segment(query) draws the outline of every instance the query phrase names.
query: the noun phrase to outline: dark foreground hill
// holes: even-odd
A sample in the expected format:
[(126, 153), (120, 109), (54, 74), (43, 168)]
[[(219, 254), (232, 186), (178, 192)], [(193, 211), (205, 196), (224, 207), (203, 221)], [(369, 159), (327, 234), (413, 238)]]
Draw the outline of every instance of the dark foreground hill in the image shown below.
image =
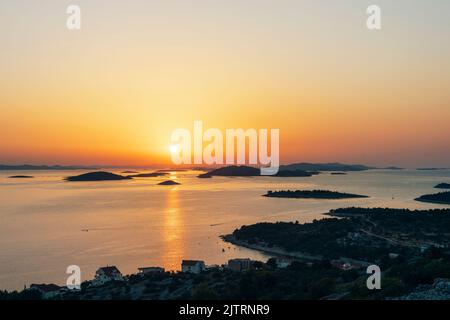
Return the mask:
[(386, 255), (390, 253), (402, 254), (406, 256), (413, 256), (418, 254), (426, 247), (448, 248), (450, 244), (450, 209), (420, 210), (377, 208), (343, 208), (329, 211), (329, 215), (337, 218), (317, 220), (311, 223), (302, 224), (289, 222), (269, 223), (260, 223), (248, 226), (243, 226), (239, 229), (234, 231), (229, 239), (244, 243), (251, 247), (255, 245), (268, 251), (278, 248), (294, 254), (303, 253), (312, 256), (318, 256), (324, 259), (337, 259), (343, 257), (360, 260), (369, 263), (373, 263), (382, 255)]

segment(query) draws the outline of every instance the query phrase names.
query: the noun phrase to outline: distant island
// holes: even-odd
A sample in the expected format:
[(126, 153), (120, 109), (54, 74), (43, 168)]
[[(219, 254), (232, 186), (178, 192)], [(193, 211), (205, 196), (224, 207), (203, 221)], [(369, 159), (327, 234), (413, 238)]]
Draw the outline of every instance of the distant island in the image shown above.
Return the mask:
[(122, 171), (123, 174), (137, 174), (140, 172), (132, 171), (126, 170), (128, 171)]
[(154, 177), (158, 177), (168, 175), (168, 173), (164, 172), (154, 172), (150, 173), (146, 173), (131, 175), (127, 177), (136, 178), (141, 178)]
[(423, 195), (415, 199), (417, 201), (433, 203), (442, 204), (450, 204), (450, 191), (446, 192), (443, 192), (435, 194), (431, 194)]
[(238, 177), (247, 176), (260, 176), (261, 173), (259, 168), (252, 167), (248, 166), (228, 166), (220, 168), (211, 171), (207, 173), (206, 174), (210, 176), (240, 176)]
[(277, 174), (273, 175), (273, 177), (309, 177), (311, 176), (320, 174), (320, 172), (316, 171), (310, 171), (300, 170), (296, 169), (298, 170), (279, 170)]
[(280, 170), (293, 170), (316, 171), (344, 171), (342, 172), (351, 171), (363, 171), (377, 168), (358, 164), (352, 164), (330, 163), (295, 163), (297, 164), (292, 164), (280, 166)]
[(42, 165), (1, 165), (0, 163), (0, 170), (53, 170), (93, 170), (98, 168), (93, 167), (79, 166), (64, 166), (56, 165), (52, 166)]
[(450, 184), (448, 183), (441, 183), (437, 185), (433, 188), (444, 189), (450, 189)]
[(441, 170), (445, 170), (449, 168), (441, 168), (435, 167), (431, 167), (429, 168), (418, 168), (415, 170), (424, 171), (428, 171)]
[(8, 177), (9, 178), (15, 179), (17, 178), (21, 179), (24, 178), (28, 179), (26, 178), (34, 178), (33, 176), (21, 175), (16, 175)]
[(65, 180), (70, 181), (104, 181), (119, 180), (123, 180), (132, 179), (131, 177), (114, 174), (109, 172), (98, 171), (96, 172), (92, 172), (83, 174), (76, 176), (72, 176), (65, 178)]
[(190, 170), (199, 171), (209, 171), (213, 169), (210, 167), (206, 167), (196, 166), (198, 167), (193, 167), (189, 168)]
[(202, 173), (204, 174), (200, 174), (196, 177), (204, 179), (207, 178), (212, 178), (213, 176), (208, 173)]
[(331, 175), (347, 175), (347, 173), (343, 172), (331, 172)]
[(168, 180), (166, 181), (164, 181), (157, 184), (159, 185), (179, 185), (181, 184), (172, 180)]
[[(214, 176), (237, 177), (252, 177), (261, 176), (261, 169), (249, 166), (227, 166), (220, 168), (216, 169), (203, 174), (198, 175), (199, 178), (210, 178)], [(277, 174), (271, 176), (273, 177), (309, 177), (320, 173), (316, 171), (310, 172), (302, 170), (297, 169), (293, 170), (279, 170)]]
[(294, 190), (296, 191), (286, 190), (287, 191), (281, 190), (283, 191), (268, 191), (268, 193), (264, 195), (265, 197), (286, 198), (290, 198), (321, 199), (337, 199), (358, 198), (366, 198), (369, 196), (354, 194), (337, 192), (333, 191), (323, 190)]

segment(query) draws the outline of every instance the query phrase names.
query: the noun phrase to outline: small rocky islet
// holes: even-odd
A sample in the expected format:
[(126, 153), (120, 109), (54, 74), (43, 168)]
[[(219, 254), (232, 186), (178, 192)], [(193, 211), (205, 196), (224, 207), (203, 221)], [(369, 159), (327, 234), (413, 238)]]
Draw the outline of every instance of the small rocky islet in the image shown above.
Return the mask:
[(179, 185), (181, 184), (177, 182), (172, 180), (168, 180), (158, 183), (158, 185)]
[(15, 176), (11, 176), (7, 178), (14, 179), (27, 179), (34, 178), (33, 176), (23, 175), (13, 175)]

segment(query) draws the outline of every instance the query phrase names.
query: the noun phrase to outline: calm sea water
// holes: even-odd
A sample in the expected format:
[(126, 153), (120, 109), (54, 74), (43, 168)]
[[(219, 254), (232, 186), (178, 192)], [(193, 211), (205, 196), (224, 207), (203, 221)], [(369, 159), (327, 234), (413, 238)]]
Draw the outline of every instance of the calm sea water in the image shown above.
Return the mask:
[[(306, 222), (321, 218), (329, 209), (347, 206), (413, 208), (445, 208), (449, 206), (416, 202), (413, 198), (426, 193), (439, 192), (432, 187), (439, 182), (450, 182), (450, 170), (428, 171), (403, 170), (399, 171), (375, 170), (362, 172), (353, 172), (346, 175), (331, 175), (327, 173), (307, 178), (276, 178), (270, 177), (197, 179), (198, 172), (174, 172), (170, 178), (181, 182), (180, 186), (160, 186), (156, 184), (165, 178), (143, 178), (123, 181), (101, 182), (66, 182), (61, 178), (83, 172), (44, 171), (26, 172), (0, 171), (0, 289), (20, 289), (32, 283), (65, 283), (67, 265), (77, 265), (81, 267), (83, 280), (93, 278), (96, 269), (101, 266), (116, 265), (124, 274), (135, 273), (140, 266), (162, 266), (169, 270), (180, 270), (181, 259), (202, 259), (208, 264), (221, 264), (234, 257), (248, 257), (265, 261), (268, 257), (260, 253), (221, 242), (219, 237), (243, 225), (264, 221), (295, 221)], [(267, 190), (288, 189), (325, 189), (369, 195), (369, 199), (343, 200), (311, 200), (266, 198), (262, 196)], [(7, 179), (14, 174), (34, 175), (35, 179)]]

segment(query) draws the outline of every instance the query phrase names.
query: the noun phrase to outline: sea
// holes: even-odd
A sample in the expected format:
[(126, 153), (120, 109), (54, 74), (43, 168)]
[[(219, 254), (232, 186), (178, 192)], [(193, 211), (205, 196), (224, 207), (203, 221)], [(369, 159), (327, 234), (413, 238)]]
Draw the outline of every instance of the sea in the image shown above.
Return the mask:
[[(124, 274), (135, 274), (138, 267), (158, 266), (175, 271), (181, 270), (182, 259), (204, 260), (207, 265), (223, 264), (233, 258), (248, 258), (264, 261), (271, 257), (261, 252), (235, 246), (222, 241), (219, 236), (232, 233), (238, 227), (260, 222), (297, 221), (303, 223), (325, 218), (324, 214), (331, 209), (350, 206), (404, 208), (417, 209), (450, 208), (448, 205), (424, 203), (413, 200), (419, 195), (440, 192), (432, 187), (438, 183), (450, 181), (450, 170), (372, 170), (356, 172), (349, 172), (345, 175), (333, 175), (325, 172), (313, 177), (216, 177), (209, 179), (198, 179), (199, 171), (171, 171), (167, 177), (135, 178), (131, 180), (87, 182), (68, 182), (63, 178), (87, 172), (81, 171), (0, 171), (0, 290), (19, 290), (34, 283), (52, 283), (64, 285), (68, 276), (66, 272), (70, 265), (80, 266), (82, 281), (92, 279), (97, 269), (103, 266), (115, 266)], [(370, 198), (332, 200), (267, 198), (262, 196), (269, 190), (287, 190), (299, 190), (322, 189), (366, 195)], [(179, 182), (177, 186), (162, 186), (157, 183), (169, 179)], [(32, 175), (33, 179), (10, 179), (14, 175)], [(126, 169), (107, 170), (119, 174)], [(155, 171), (135, 170), (141, 173)]]

